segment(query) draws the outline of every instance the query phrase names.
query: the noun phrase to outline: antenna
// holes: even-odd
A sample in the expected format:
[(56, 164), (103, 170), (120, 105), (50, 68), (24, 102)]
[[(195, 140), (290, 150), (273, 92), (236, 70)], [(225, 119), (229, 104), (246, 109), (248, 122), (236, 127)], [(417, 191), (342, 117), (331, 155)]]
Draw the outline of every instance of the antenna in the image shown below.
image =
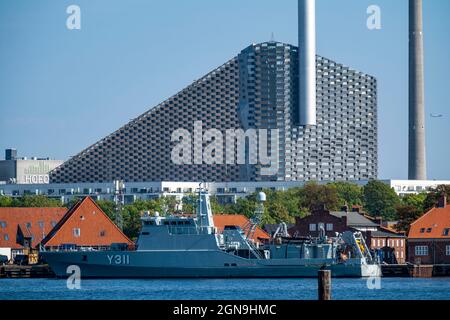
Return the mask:
[(123, 231), (123, 218), (122, 213), (124, 202), (124, 192), (125, 186), (123, 181), (121, 180), (116, 180), (115, 182), (114, 180), (115, 191), (115, 195), (114, 199), (115, 205), (115, 222), (119, 229)]
[(269, 41), (274, 42), (275, 42), (275, 36), (273, 31), (271, 34), (271, 40)]

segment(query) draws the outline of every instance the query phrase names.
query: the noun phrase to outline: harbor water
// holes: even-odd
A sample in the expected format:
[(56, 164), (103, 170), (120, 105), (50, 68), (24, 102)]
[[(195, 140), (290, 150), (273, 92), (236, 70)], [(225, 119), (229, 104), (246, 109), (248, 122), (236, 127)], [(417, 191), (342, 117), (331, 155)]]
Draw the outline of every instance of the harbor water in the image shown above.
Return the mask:
[[(66, 280), (46, 279), (0, 279), (0, 300), (146, 300), (313, 300), (317, 299), (317, 279), (248, 279), (242, 280), (212, 279), (196, 280), (192, 279), (174, 280), (81, 280), (81, 289), (68, 289)], [(379, 284), (368, 285), (366, 279), (332, 279), (332, 299), (337, 300), (450, 300), (450, 278), (432, 278), (428, 279), (408, 278), (382, 278)]]

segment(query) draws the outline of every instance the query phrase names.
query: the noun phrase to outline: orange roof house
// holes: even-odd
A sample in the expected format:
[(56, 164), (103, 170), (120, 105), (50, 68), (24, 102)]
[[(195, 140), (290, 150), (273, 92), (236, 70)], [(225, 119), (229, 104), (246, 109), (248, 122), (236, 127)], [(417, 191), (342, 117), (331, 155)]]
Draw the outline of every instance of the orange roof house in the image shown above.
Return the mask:
[(32, 242), (31, 245), (34, 246), (38, 245), (42, 240), (53, 228), (64, 215), (68, 208), (16, 208), (4, 207), (0, 209), (0, 248), (20, 249), (24, 248), (17, 241), (17, 237), (18, 231), (25, 237), (31, 238)]
[(55, 247), (64, 244), (71, 244), (83, 247), (100, 246), (109, 246), (114, 243), (125, 243), (132, 245), (133, 243), (109, 218), (101, 209), (90, 197), (86, 197), (73, 206), (64, 216), (42, 242), (42, 245), (46, 247)]
[[(222, 232), (225, 226), (237, 226), (242, 229), (249, 223), (249, 219), (243, 215), (214, 215), (213, 217), (215, 226), (216, 226), (219, 232)], [(270, 235), (259, 227), (257, 227), (252, 240), (260, 242), (260, 239), (264, 239), (266, 240), (270, 239)]]
[(419, 264), (446, 264), (450, 263), (450, 205), (448, 205), (444, 196), (441, 198), (437, 207), (433, 208), (413, 223), (412, 222), (408, 237), (408, 256), (409, 262)]

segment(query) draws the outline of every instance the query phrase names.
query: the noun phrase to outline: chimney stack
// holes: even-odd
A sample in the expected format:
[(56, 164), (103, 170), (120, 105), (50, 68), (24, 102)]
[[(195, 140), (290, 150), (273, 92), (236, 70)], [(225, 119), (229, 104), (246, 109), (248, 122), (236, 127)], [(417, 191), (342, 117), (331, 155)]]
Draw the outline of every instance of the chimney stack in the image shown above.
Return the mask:
[(299, 45), (298, 43), (299, 58), (299, 124), (303, 126), (312, 126), (316, 125), (316, 40), (315, 5), (315, 0), (299, 0), (298, 4), (299, 18)]
[(438, 202), (438, 206), (436, 207), (441, 208), (445, 208), (447, 204), (447, 198), (445, 193), (443, 193), (440, 197)]
[(409, 173), (408, 171), (409, 180), (427, 180), (426, 167), (425, 127), (424, 90), (424, 64), (423, 31), (422, 0), (409, 0)]

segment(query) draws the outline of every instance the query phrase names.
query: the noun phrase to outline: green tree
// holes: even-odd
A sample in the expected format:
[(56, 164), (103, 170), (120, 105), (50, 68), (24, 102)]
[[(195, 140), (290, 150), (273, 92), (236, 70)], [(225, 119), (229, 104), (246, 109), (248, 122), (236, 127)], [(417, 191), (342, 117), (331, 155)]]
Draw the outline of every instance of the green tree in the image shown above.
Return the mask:
[(331, 185), (320, 185), (316, 183), (309, 183), (299, 190), (300, 202), (301, 208), (307, 208), (310, 212), (324, 207), (328, 210), (336, 210), (339, 205), (339, 200), (337, 191), (335, 186)]
[(0, 207), (12, 207), (13, 205), (13, 199), (12, 197), (4, 196), (0, 196)]
[(269, 217), (276, 223), (283, 223), (281, 222), (289, 223), (293, 223), (295, 222), (295, 218), (289, 214), (288, 210), (286, 208), (283, 204), (276, 202), (272, 203), (267, 204), (267, 212)]
[(393, 188), (382, 182), (376, 180), (372, 180), (363, 188), (364, 200), (364, 205), (369, 214), (373, 216), (380, 216), (386, 220), (395, 220), (397, 216), (396, 207), (400, 202), (400, 200), (398, 196), (395, 192)]
[(429, 190), (429, 191), (424, 202), (424, 210), (425, 212), (429, 210), (437, 205), (439, 200), (442, 195), (446, 195), (447, 199), (447, 202), (450, 201), (450, 185), (441, 185), (431, 190)]
[(402, 197), (401, 198), (401, 204), (406, 207), (408, 206), (418, 208), (416, 209), (420, 212), (424, 212), (425, 210), (425, 201), (427, 197), (427, 193), (422, 193), (418, 194), (408, 194)]
[(13, 201), (12, 206), (17, 207), (62, 207), (62, 204), (60, 200), (50, 198), (46, 196), (42, 195), (25, 195), (22, 197), (13, 199)]
[(342, 206), (346, 205), (350, 207), (356, 205), (361, 206), (363, 203), (363, 188), (358, 185), (353, 183), (341, 182), (335, 182), (330, 184), (330, 185), (335, 187), (339, 200), (339, 206)]
[(398, 222), (395, 227), (397, 231), (406, 232), (406, 235), (409, 231), (410, 227), (411, 224), (423, 215), (423, 211), (422, 211), (415, 206), (411, 205), (400, 205), (396, 207), (396, 210), (398, 218)]

